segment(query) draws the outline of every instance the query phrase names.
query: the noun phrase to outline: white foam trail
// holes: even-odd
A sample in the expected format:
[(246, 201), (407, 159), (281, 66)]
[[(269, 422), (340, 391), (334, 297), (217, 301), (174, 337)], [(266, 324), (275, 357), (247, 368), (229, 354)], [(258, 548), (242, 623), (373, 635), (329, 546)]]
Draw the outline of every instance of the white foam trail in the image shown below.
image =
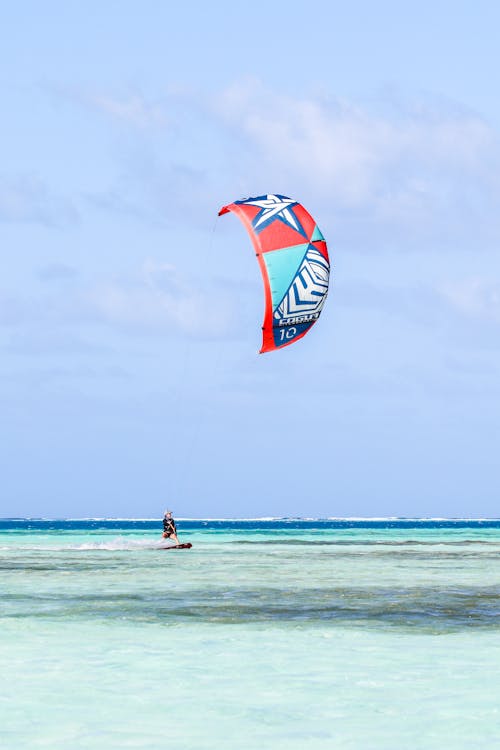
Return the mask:
[(172, 544), (166, 544), (164, 539), (156, 540), (133, 540), (118, 536), (111, 540), (103, 542), (90, 542), (77, 545), (71, 545), (66, 549), (81, 550), (99, 550), (120, 551), (148, 549), (159, 549), (176, 545)]
[(54, 545), (41, 544), (25, 545), (17, 545), (1, 546), (0, 551), (15, 551), (22, 550), (25, 552), (50, 552), (73, 551), (96, 551), (100, 550), (109, 551), (131, 551), (161, 549), (175, 545), (166, 541), (162, 538), (158, 540), (133, 540), (123, 536), (119, 536), (108, 541), (96, 542), (89, 542), (80, 544)]

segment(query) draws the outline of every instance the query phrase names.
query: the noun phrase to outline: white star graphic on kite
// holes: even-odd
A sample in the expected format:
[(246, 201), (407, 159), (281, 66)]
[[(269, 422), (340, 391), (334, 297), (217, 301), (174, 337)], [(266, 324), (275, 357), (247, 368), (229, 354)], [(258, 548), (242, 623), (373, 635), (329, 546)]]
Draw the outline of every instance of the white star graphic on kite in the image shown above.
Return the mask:
[(297, 205), (297, 201), (281, 196), (272, 194), (258, 198), (241, 201), (242, 204), (255, 206), (261, 209), (260, 213), (256, 216), (252, 223), (255, 230), (263, 229), (265, 225), (277, 219), (279, 219), (290, 226), (298, 232), (304, 234), (303, 230), (291, 209), (295, 205)]

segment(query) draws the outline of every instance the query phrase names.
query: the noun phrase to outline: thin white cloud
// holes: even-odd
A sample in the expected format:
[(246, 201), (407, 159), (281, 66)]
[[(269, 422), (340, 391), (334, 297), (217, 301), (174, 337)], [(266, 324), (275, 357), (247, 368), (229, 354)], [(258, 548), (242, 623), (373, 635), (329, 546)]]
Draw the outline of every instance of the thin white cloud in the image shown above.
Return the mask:
[(105, 94), (97, 94), (89, 97), (89, 101), (95, 108), (116, 119), (141, 128), (159, 127), (162, 128), (167, 126), (170, 122), (164, 103), (148, 101), (145, 97), (138, 93), (134, 93), (122, 97)]
[(483, 230), (487, 227), (500, 236), (500, 225), (491, 208), (500, 197), (499, 167), (500, 163), (500, 143), (496, 132), (477, 115), (443, 103), (393, 104), (383, 111), (370, 109), (352, 101), (314, 97), (294, 97), (267, 89), (258, 82), (247, 81), (235, 84), (220, 94), (215, 103), (215, 112), (227, 125), (234, 136), (246, 139), (253, 163), (252, 179), (258, 169), (264, 184), (295, 188), (299, 196), (310, 195), (322, 206), (329, 206), (337, 217), (342, 214), (353, 224), (359, 224), (399, 236), (402, 228), (411, 233), (456, 237), (467, 221)]
[(368, 106), (357, 101), (310, 94), (295, 96), (266, 88), (260, 81), (240, 81), (212, 96), (192, 91), (166, 91), (152, 99), (139, 90), (124, 94), (114, 92), (64, 93), (86, 108), (105, 113), (115, 128), (125, 122), (135, 127), (134, 141), (117, 152), (118, 171), (108, 186), (86, 192), (87, 205), (149, 223), (188, 223), (202, 227), (221, 203), (252, 194), (283, 192), (304, 201), (313, 210), (323, 228), (333, 231), (342, 245), (361, 250), (391, 247), (400, 251), (405, 249), (490, 247), (500, 240), (500, 217), (496, 209), (500, 198), (500, 141), (495, 130), (478, 115), (452, 103), (429, 96), (406, 101), (380, 97)]
[(500, 280), (474, 277), (447, 282), (441, 286), (441, 292), (446, 300), (457, 310), (466, 316), (491, 322), (500, 323)]
[(174, 123), (171, 114), (173, 110), (171, 98), (165, 94), (152, 99), (147, 97), (140, 88), (132, 88), (127, 91), (119, 90), (107, 90), (70, 85), (53, 85), (43, 87), (49, 96), (57, 103), (64, 102), (72, 104), (91, 112), (102, 114), (111, 121), (130, 126), (139, 130), (163, 129)]
[(149, 259), (134, 277), (85, 281), (75, 276), (70, 286), (59, 286), (57, 295), (47, 293), (23, 298), (0, 292), (0, 326), (8, 328), (30, 327), (48, 324), (53, 327), (65, 327), (107, 325), (123, 333), (148, 333), (167, 337), (183, 334), (201, 338), (217, 338), (226, 336), (234, 325), (236, 301), (219, 281), (208, 279), (204, 282), (189, 278), (177, 268), (170, 264), (160, 263)]
[(37, 276), (41, 281), (48, 282), (70, 281), (76, 279), (79, 274), (77, 269), (65, 263), (57, 262), (48, 263), (37, 270)]
[(156, 155), (142, 152), (140, 158), (131, 159), (122, 165), (123, 171), (119, 179), (108, 190), (87, 194), (85, 198), (88, 204), (101, 211), (116, 214), (151, 225), (187, 224), (192, 227), (205, 228), (210, 221), (211, 215), (215, 217), (216, 213), (213, 202), (213, 194), (202, 169), (197, 169), (172, 161), (165, 161), (161, 154)]
[(0, 175), (0, 221), (16, 223), (34, 223), (49, 226), (62, 226), (73, 223), (78, 220), (78, 213), (71, 201), (56, 196), (42, 180), (34, 175), (26, 174), (22, 175)]
[(220, 95), (217, 109), (230, 122), (238, 126), (258, 147), (267, 160), (286, 170), (295, 170), (308, 180), (313, 180), (333, 189), (337, 200), (348, 206), (357, 205), (368, 200), (378, 200), (377, 190), (384, 181), (384, 172), (395, 166), (405, 164), (413, 169), (407, 169), (404, 182), (411, 192), (423, 192), (426, 188), (425, 176), (418, 177), (419, 169), (468, 169), (484, 171), (484, 157), (498, 146), (493, 131), (476, 115), (427, 108), (416, 112), (410, 108), (384, 114), (373, 113), (354, 102), (333, 99), (295, 98), (267, 90), (257, 83), (235, 84)]
[(189, 281), (173, 265), (147, 260), (144, 265), (139, 278), (133, 283), (108, 283), (95, 287), (86, 296), (89, 307), (105, 321), (118, 326), (147, 328), (157, 332), (161, 330), (182, 332), (201, 337), (218, 337), (227, 333), (231, 319), (231, 302), (228, 296), (223, 294), (213, 294), (213, 290)]

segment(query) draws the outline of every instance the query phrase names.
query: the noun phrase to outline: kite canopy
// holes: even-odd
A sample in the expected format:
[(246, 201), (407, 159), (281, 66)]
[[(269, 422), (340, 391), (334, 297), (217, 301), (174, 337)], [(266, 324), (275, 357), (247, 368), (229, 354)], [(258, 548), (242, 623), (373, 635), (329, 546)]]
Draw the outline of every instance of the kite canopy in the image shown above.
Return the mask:
[(293, 343), (304, 336), (320, 316), (328, 291), (330, 266), (326, 242), (314, 220), (301, 204), (285, 196), (272, 194), (233, 202), (219, 210), (219, 216), (233, 211), (245, 226), (251, 238), (259, 263), (265, 287), (265, 311), (261, 352), (273, 351)]

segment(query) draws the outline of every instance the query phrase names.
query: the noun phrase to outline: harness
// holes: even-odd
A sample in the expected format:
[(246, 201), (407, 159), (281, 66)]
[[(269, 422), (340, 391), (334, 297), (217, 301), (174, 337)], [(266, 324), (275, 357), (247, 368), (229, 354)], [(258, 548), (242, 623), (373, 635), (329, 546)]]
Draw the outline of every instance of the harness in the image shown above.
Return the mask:
[(172, 534), (176, 534), (176, 527), (174, 519), (171, 519), (163, 518), (163, 523), (164, 533), (171, 535)]

